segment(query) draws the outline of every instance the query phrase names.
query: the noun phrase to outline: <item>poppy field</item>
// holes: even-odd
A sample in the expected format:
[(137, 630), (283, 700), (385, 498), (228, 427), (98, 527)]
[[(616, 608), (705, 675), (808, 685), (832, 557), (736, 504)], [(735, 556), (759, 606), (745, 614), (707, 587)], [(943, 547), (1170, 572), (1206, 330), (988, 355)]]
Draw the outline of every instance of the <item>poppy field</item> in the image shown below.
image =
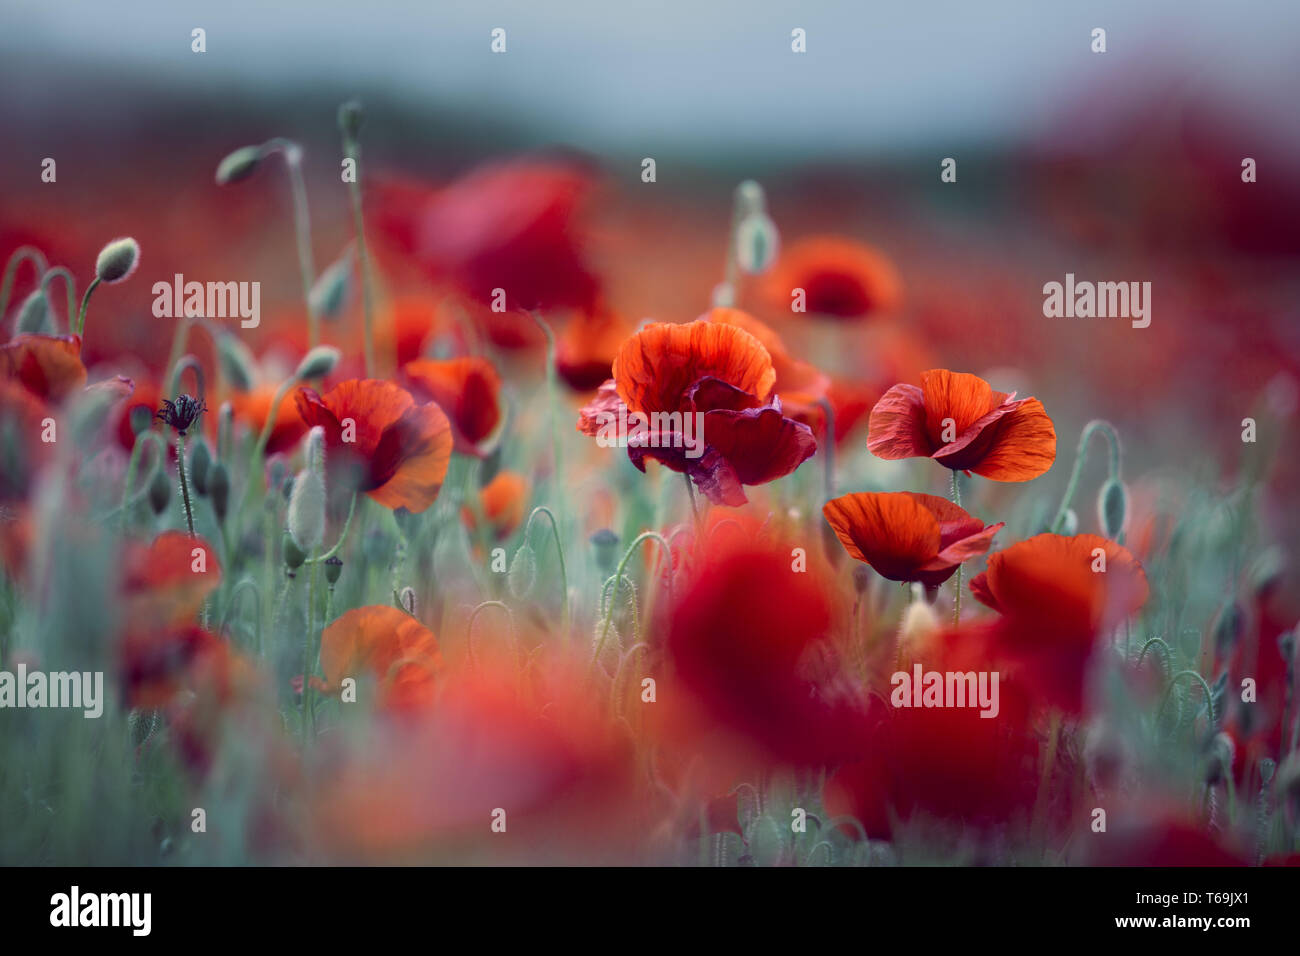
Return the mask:
[[(733, 152), (713, 161), (474, 137), (475, 125), (444, 152), (399, 102), (365, 97), (236, 104), (190, 138), (165, 139), (170, 113), (112, 136), (93, 124), (48, 135), (23, 119), (0, 196), (0, 864), (85, 865), (1268, 866), (1300, 861), (1300, 706), (1296, 685), (1300, 523), (1297, 159), (1248, 113), (1152, 83), (1112, 114), (1071, 112), (1027, 146), (794, 160)], [(1087, 128), (1080, 152), (1049, 149), (1054, 129)], [(777, 53), (803, 55), (782, 28)]]

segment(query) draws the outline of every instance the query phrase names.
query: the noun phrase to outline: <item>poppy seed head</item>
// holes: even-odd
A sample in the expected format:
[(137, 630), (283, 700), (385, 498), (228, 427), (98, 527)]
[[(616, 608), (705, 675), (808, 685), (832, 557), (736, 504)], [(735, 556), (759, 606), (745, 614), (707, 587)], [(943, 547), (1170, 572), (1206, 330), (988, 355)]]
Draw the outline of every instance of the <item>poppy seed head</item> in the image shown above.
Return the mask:
[(201, 399), (197, 399), (187, 394), (181, 394), (174, 401), (163, 399), (163, 406), (156, 414), (157, 418), (175, 429), (183, 437), (189, 429), (206, 409), (206, 405)]

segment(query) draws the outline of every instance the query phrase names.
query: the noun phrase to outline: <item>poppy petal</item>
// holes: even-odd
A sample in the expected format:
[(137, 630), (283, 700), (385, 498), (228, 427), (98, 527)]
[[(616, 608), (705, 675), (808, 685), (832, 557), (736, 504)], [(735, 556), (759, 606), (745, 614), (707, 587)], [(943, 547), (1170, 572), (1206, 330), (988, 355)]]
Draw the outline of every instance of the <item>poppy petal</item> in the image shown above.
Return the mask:
[(613, 375), (619, 395), (630, 410), (645, 412), (685, 410), (685, 391), (703, 377), (711, 376), (764, 400), (772, 390), (776, 376), (769, 353), (753, 335), (735, 326), (697, 321), (682, 325), (652, 323), (624, 343), (613, 361)]
[(437, 499), (448, 470), (453, 443), (450, 420), (434, 402), (408, 408), (398, 421), (384, 431), (375, 452), (372, 474), (384, 480), (368, 492), (371, 498), (390, 509), (402, 507), (413, 513), (422, 513)]
[(990, 450), (972, 470), (983, 477), (1006, 482), (1028, 481), (1047, 472), (1055, 462), (1057, 441), (1054, 425), (1037, 398), (1029, 398), (1016, 403), (1016, 407), (996, 423), (994, 439)]
[(915, 385), (897, 384), (890, 388), (873, 407), (869, 417), (868, 449), (877, 457), (888, 460), (930, 456), (934, 448), (925, 430), (925, 404), (922, 390)]
[(854, 493), (833, 499), (824, 505), (823, 514), (848, 553), (854, 558), (864, 561), (884, 577), (898, 581), (914, 580), (917, 571), (939, 553), (940, 525), (933, 513), (908, 493)]

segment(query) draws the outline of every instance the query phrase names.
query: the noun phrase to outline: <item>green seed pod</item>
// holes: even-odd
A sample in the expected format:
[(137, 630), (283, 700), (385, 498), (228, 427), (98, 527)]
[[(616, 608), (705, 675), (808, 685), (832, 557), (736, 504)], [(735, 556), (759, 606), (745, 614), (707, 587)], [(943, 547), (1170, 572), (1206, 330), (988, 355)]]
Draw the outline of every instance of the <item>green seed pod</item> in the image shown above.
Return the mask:
[(294, 541), (292, 535), (286, 532), (283, 538), (282, 547), (284, 562), (289, 571), (294, 571), (301, 567), (306, 559), (306, 555)]
[(256, 360), (251, 350), (246, 344), (230, 334), (218, 335), (216, 346), (217, 354), (222, 375), (238, 391), (247, 391), (254, 386)]
[(322, 345), (309, 350), (300, 363), (295, 372), (295, 378), (299, 380), (306, 380), (322, 377), (331, 373), (337, 365), (341, 358), (341, 351), (335, 347)]
[(133, 434), (137, 436), (146, 431), (150, 428), (154, 419), (154, 414), (149, 408), (142, 406), (137, 406), (130, 411), (130, 424)]
[(416, 597), (414, 589), (409, 586), (402, 588), (398, 596), (398, 604), (400, 608), (404, 610), (413, 617), (416, 615)]
[(36, 289), (26, 297), (19, 309), (14, 329), (16, 334), (30, 333), (37, 334), (51, 334), (54, 330), (53, 323), (46, 295), (42, 289)]
[(171, 489), (170, 482), (164, 468), (160, 467), (153, 473), (148, 490), (149, 502), (154, 513), (160, 515), (166, 510), (170, 501)]
[(364, 113), (361, 103), (354, 99), (341, 104), (338, 111), (338, 124), (341, 132), (346, 140), (351, 141), (355, 140), (359, 134), (364, 118)]
[(1098, 500), (1098, 512), (1100, 524), (1105, 536), (1113, 540), (1117, 539), (1124, 529), (1127, 515), (1128, 499), (1124, 485), (1116, 479), (1110, 479), (1102, 486)]
[(343, 563), (337, 556), (332, 556), (323, 562), (325, 569), (325, 573), (328, 584), (332, 586), (336, 584), (341, 574)]
[(352, 254), (344, 254), (322, 272), (310, 290), (309, 298), (314, 311), (323, 318), (332, 319), (337, 318), (342, 311), (347, 300), (351, 288), (352, 266)]
[(735, 240), (736, 244), (736, 261), (741, 271), (747, 274), (759, 274), (765, 272), (776, 259), (779, 246), (779, 235), (776, 225), (766, 214), (756, 213), (745, 216), (737, 227)]
[(1071, 537), (1078, 533), (1079, 521), (1077, 513), (1071, 508), (1066, 510), (1062, 524), (1061, 535)]
[(507, 581), (510, 592), (517, 599), (522, 599), (530, 593), (535, 583), (537, 574), (537, 564), (536, 557), (531, 547), (526, 543), (519, 547), (512, 560), (507, 575)]
[(210, 497), (216, 514), (219, 521), (224, 521), (226, 516), (229, 502), (230, 484), (228, 472), (223, 462), (217, 461), (211, 467), (208, 484)]
[(215, 179), (218, 184), (224, 185), (240, 181), (250, 176), (255, 171), (261, 160), (261, 148), (256, 146), (249, 146), (235, 150), (222, 159), (216, 170)]
[(605, 528), (597, 531), (590, 536), (589, 540), (593, 547), (596, 565), (600, 572), (602, 578), (607, 578), (613, 575), (619, 558), (618, 550), (620, 541), (619, 536), (609, 529)]
[(324, 481), (319, 473), (308, 469), (298, 473), (294, 481), (287, 512), (288, 529), (296, 544), (305, 552), (310, 553), (320, 546), (324, 538), (326, 499)]
[(113, 240), (102, 248), (96, 262), (96, 275), (100, 282), (111, 284), (125, 280), (138, 266), (140, 250), (137, 242), (132, 238), (127, 237)]
[(190, 457), (190, 478), (192, 486), (200, 496), (207, 496), (210, 486), (212, 457), (206, 441), (200, 436), (195, 442), (193, 451)]

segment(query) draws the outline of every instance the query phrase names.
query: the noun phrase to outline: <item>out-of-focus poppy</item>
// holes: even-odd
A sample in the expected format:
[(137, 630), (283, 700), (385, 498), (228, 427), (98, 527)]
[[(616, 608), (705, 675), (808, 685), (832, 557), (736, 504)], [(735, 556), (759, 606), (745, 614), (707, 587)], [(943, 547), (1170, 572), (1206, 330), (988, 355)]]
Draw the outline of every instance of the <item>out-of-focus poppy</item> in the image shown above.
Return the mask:
[(592, 403), (582, 410), (578, 429), (601, 440), (627, 419), (619, 408), (620, 401), (629, 415), (641, 416), (639, 433), (624, 436), (631, 461), (644, 472), (644, 458), (653, 457), (671, 469), (688, 475), (712, 502), (737, 506), (747, 502), (742, 486), (763, 484), (789, 474), (816, 451), (816, 440), (808, 426), (785, 417), (779, 399), (773, 393), (777, 375), (768, 352), (757, 338), (735, 325), (703, 320), (683, 325), (651, 324), (624, 343), (613, 363), (613, 388), (602, 386)]
[(993, 480), (1017, 482), (1030, 480), (1050, 470), (1056, 456), (1056, 435), (1052, 421), (1036, 398), (1015, 400), (1013, 395), (996, 391), (976, 375), (937, 369), (922, 373), (920, 387), (901, 383), (890, 388), (872, 410), (869, 425), (868, 448), (878, 457), (890, 460), (926, 456), (953, 470), (965, 470)]
[(220, 583), (222, 571), (217, 550), (202, 537), (192, 537), (182, 531), (164, 531), (147, 545), (134, 541), (127, 546), (122, 584), (124, 619), (133, 628), (146, 631), (154, 628), (193, 624), (205, 599)]
[(714, 755), (720, 759), (772, 761), (797, 765), (815, 765), (844, 755), (843, 747), (853, 739), (862, 713), (855, 702), (813, 681), (805, 670), (811, 649), (826, 637), (832, 616), (827, 596), (812, 575), (794, 572), (788, 550), (749, 548), (729, 549), (707, 562), (673, 613), (666, 649), (669, 669), (666, 680), (679, 683), (666, 727), (694, 744), (724, 735)]
[(8, 342), (0, 345), (0, 379), (18, 382), (36, 397), (56, 405), (86, 384), (87, 372), (81, 360), (81, 338), (75, 335), (48, 335), (25, 333), (16, 336)]
[(55, 444), (41, 440), (46, 429), (45, 420), (52, 415), (43, 401), (16, 382), (0, 380), (0, 479), (0, 502), (17, 502), (26, 499), (32, 479), (42, 466), (52, 458)]
[(492, 302), (496, 289), (504, 290), (507, 311), (593, 306), (599, 284), (583, 260), (583, 237), (577, 220), (581, 205), (591, 186), (589, 174), (573, 162), (529, 158), (486, 164), (440, 190), (430, 191), (408, 186), (377, 186), (377, 214), (380, 228), (408, 250), (432, 278), (453, 280), (471, 298), (484, 305)]
[(158, 709), (170, 703), (177, 693), (188, 686), (191, 670), (199, 659), (206, 655), (219, 655), (225, 652), (224, 641), (193, 624), (171, 628), (133, 629), (125, 635), (120, 648), (121, 679), (125, 700), (130, 708)]
[(329, 474), (342, 480), (344, 486), (362, 492), (389, 509), (404, 508), (414, 513), (424, 512), (437, 498), (448, 470), (453, 444), (452, 428), (446, 415), (436, 403), (417, 405), (409, 393), (389, 381), (355, 379), (341, 382), (322, 396), (309, 387), (300, 387), (295, 396), (300, 417), (309, 428), (319, 426), (325, 430)]
[[(259, 434), (264, 427), (277, 389), (275, 385), (262, 385), (245, 392), (232, 392), (230, 399), (234, 421), (245, 426), (254, 434)], [(267, 455), (288, 451), (296, 447), (308, 430), (294, 402), (280, 401), (266, 448)]]
[(581, 311), (570, 319), (557, 337), (556, 370), (560, 377), (575, 391), (586, 392), (593, 391), (610, 378), (613, 360), (622, 344), (632, 332), (631, 324), (607, 306), (601, 304), (592, 309)]
[(911, 492), (892, 493), (852, 493), (829, 501), (823, 507), (823, 515), (850, 556), (869, 565), (886, 579), (897, 581), (918, 581), (935, 588), (948, 579), (963, 561), (987, 551), (995, 534), (1005, 525), (1001, 522), (987, 527), (955, 504), (941, 497)]
[(874, 314), (887, 313), (897, 308), (901, 301), (901, 282), (892, 263), (880, 252), (853, 239), (829, 235), (803, 238), (787, 246), (765, 283), (765, 295), (773, 308), (785, 312), (790, 311), (795, 300), (795, 290), (803, 290), (804, 311), (812, 315), (828, 316), (838, 319), (855, 319)]
[(481, 455), (480, 444), (492, 435), (501, 419), (499, 396), (502, 382), (496, 370), (489, 361), (480, 357), (462, 357), (447, 360), (417, 359), (404, 366), (402, 370), (418, 391), (424, 391), (448, 415), (453, 428), (454, 450), (463, 454)]
[[(503, 541), (510, 537), (524, 520), (530, 494), (530, 484), (524, 476), (512, 471), (500, 471), (479, 493), (479, 506), (494, 541)], [(466, 505), (462, 510), (462, 520), (472, 536), (479, 530), (474, 510)]]
[(406, 296), (395, 301), (386, 309), (375, 331), (377, 349), (381, 355), (395, 356), (397, 369), (422, 357), (426, 346), (439, 327), (437, 302), (431, 296)]
[(971, 579), (970, 591), (978, 600), (1001, 614), (998, 645), (1011, 659), (1024, 666), (1045, 697), (1068, 712), (1078, 712), (1082, 706), (1086, 671), (1097, 638), (1125, 620), (1145, 604), (1149, 591), (1145, 572), (1134, 556), (1123, 546), (1099, 536), (1086, 534), (1070, 537), (1043, 533), (989, 556), (987, 570)]
[(321, 640), (320, 662), (329, 693), (338, 693), (343, 679), (370, 677), (377, 681), (380, 706), (388, 710), (409, 713), (431, 705), (437, 676), (443, 665), (437, 639), (430, 630), (406, 612), (391, 606), (375, 605), (351, 609), (323, 630)]
[(1088, 866), (1135, 867), (1246, 866), (1250, 860), (1240, 849), (1224, 843), (1188, 817), (1186, 813), (1172, 806), (1157, 807), (1114, 808), (1109, 815), (1107, 830), (1101, 833), (1089, 833), (1088, 839), (1080, 841), (1079, 863)]

